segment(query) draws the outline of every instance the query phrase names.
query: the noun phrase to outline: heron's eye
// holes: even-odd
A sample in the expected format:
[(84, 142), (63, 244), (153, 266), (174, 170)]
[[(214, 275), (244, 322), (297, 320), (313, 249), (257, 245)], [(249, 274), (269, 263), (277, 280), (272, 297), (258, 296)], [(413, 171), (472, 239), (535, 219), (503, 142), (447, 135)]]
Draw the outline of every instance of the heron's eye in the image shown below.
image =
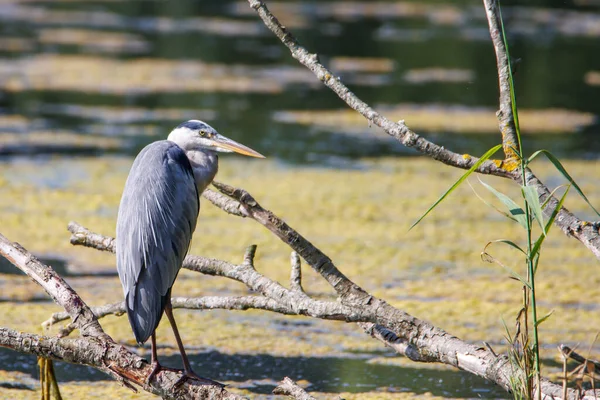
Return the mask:
[(203, 130), (199, 130), (199, 134), (201, 137), (205, 137), (208, 136), (207, 133), (207, 131)]

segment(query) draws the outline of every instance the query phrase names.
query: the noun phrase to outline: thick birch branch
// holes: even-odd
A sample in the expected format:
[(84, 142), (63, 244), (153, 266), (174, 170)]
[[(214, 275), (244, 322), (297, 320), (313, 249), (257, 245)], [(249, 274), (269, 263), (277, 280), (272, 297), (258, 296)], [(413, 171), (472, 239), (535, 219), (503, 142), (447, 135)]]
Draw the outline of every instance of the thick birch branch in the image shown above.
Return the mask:
[(69, 285), (50, 267), (40, 262), (30, 253), (19, 244), (10, 242), (7, 238), (0, 234), (0, 253), (18, 268), (25, 273), (35, 282), (41, 286), (56, 303), (64, 308), (80, 331), (83, 336), (102, 337), (106, 336), (102, 328), (89, 308)]
[[(75, 339), (52, 338), (19, 332), (6, 328), (0, 328), (0, 346), (26, 353), (38, 355), (46, 358), (94, 367), (110, 375), (125, 386), (132, 388), (131, 383), (135, 383), (150, 392), (171, 399), (202, 399), (206, 398), (223, 399), (240, 398), (216, 386), (203, 386), (191, 379), (180, 384), (181, 373), (164, 369), (155, 375), (151, 382), (146, 382), (152, 370), (151, 366), (144, 360), (124, 347), (117, 344), (104, 332), (93, 312), (73, 289), (50, 267), (40, 262), (18, 243), (12, 243), (0, 233), (0, 253), (37, 283), (52, 297), (54, 301), (65, 309), (65, 316), (72, 319), (72, 328), (79, 328), (83, 338)], [(95, 242), (100, 249), (112, 245), (101, 241), (107, 239), (102, 237), (100, 242)], [(101, 235), (90, 235), (90, 237), (97, 240)]]
[(0, 346), (9, 348), (24, 353), (32, 354), (51, 359), (82, 365), (87, 365), (105, 371), (114, 371), (122, 381), (136, 383), (149, 392), (168, 399), (242, 399), (239, 396), (232, 394), (217, 386), (199, 385), (195, 380), (187, 380), (180, 383), (181, 374), (175, 371), (167, 370), (162, 370), (154, 376), (150, 385), (145, 382), (152, 369), (147, 362), (124, 347), (111, 341), (92, 337), (70, 338), (49, 337), (19, 332), (6, 328), (0, 328)]

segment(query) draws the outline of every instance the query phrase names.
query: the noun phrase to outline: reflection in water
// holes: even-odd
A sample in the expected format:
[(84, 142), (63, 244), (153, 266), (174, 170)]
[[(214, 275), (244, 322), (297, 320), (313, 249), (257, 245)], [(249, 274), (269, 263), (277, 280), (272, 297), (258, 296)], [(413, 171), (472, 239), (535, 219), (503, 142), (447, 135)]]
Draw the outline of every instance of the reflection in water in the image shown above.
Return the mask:
[[(293, 62), (244, 1), (180, 1), (176, 8), (156, 1), (66, 2), (19, 2), (15, 0), (0, 4), (0, 58), (0, 117), (23, 118), (25, 123), (0, 129), (0, 138), (8, 131), (19, 135), (0, 140), (0, 155), (51, 153), (103, 154), (109, 152), (133, 154), (149, 141), (164, 137), (176, 122), (193, 117), (204, 119), (240, 140), (287, 161), (327, 163), (330, 156), (346, 157), (407, 154), (399, 145), (377, 146), (377, 151), (340, 134), (366, 127), (361, 117), (350, 126), (326, 126), (334, 135), (325, 139), (326, 145), (314, 150), (312, 134), (322, 134), (324, 123), (316, 113), (308, 122), (280, 121), (283, 110), (330, 112), (347, 108), (307, 70)], [(494, 114), (497, 101), (495, 63), (481, 3), (473, 0), (454, 4), (431, 2), (269, 2), (270, 9), (313, 51), (360, 96), (394, 119), (405, 119), (411, 128), (425, 135), (458, 131), (442, 144), (457, 151), (472, 154), (480, 153), (482, 145), (465, 134), (497, 131)], [(519, 106), (539, 114), (543, 125), (524, 126), (525, 133), (540, 132), (536, 143), (563, 156), (578, 156), (583, 138), (568, 133), (588, 125), (593, 136), (599, 133), (594, 121), (600, 110), (595, 66), (600, 65), (598, 46), (600, 14), (580, 9), (505, 6), (505, 16), (514, 56), (522, 59), (516, 79)], [(416, 108), (393, 113), (377, 104), (414, 104)], [(586, 156), (596, 156), (600, 150), (596, 140), (585, 146)], [(106, 144), (105, 137), (128, 138), (126, 142)], [(554, 146), (556, 137), (543, 137), (550, 131), (567, 145)], [(435, 127), (410, 121), (439, 120)], [(85, 141), (68, 137), (68, 133), (85, 136)], [(469, 126), (469, 130), (456, 129), (456, 123)], [(453, 116), (455, 106), (466, 112)], [(309, 145), (317, 158), (304, 151)], [(483, 141), (498, 142), (497, 136)]]

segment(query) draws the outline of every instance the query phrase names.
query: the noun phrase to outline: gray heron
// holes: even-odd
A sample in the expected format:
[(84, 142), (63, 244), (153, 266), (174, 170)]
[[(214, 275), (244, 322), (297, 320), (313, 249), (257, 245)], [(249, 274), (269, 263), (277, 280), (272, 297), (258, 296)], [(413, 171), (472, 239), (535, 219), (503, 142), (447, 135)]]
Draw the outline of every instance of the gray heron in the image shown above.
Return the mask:
[(199, 196), (214, 179), (218, 168), (218, 152), (234, 152), (253, 157), (264, 158), (260, 153), (221, 135), (206, 123), (196, 120), (190, 120), (179, 125), (170, 133), (167, 139), (151, 143), (138, 154), (132, 166), (126, 182), (118, 211), (116, 245), (117, 268), (124, 292), (127, 314), (137, 343), (141, 345), (151, 337), (151, 361), (153, 368), (148, 380), (161, 369), (157, 356), (155, 331), (164, 312), (170, 322), (184, 364), (184, 376), (195, 378), (206, 384), (219, 384), (197, 376), (192, 370), (174, 319), (171, 303), (171, 289), (189, 248), (199, 212)]

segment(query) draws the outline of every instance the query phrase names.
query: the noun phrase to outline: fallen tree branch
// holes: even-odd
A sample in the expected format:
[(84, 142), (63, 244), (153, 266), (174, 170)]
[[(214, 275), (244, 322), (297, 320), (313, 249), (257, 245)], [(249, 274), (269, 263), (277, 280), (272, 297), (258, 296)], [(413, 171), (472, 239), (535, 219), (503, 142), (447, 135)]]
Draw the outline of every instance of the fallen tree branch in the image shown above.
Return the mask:
[(50, 267), (42, 263), (18, 243), (12, 243), (0, 233), (0, 254), (2, 255), (44, 289), (47, 293), (56, 303), (64, 308), (78, 328), (83, 336), (102, 337), (107, 336), (89, 308), (69, 285)]
[(70, 338), (49, 337), (20, 332), (6, 328), (0, 328), (0, 346), (12, 349), (23, 353), (32, 354), (55, 360), (93, 367), (103, 371), (112, 370), (123, 380), (134, 383), (144, 388), (148, 392), (170, 399), (242, 399), (239, 396), (232, 394), (217, 386), (200, 385), (195, 380), (189, 380), (179, 383), (181, 376), (178, 372), (164, 369), (155, 375), (150, 384), (146, 384), (145, 381), (153, 369), (147, 362), (124, 347), (111, 341), (92, 337)]
[[(82, 338), (72, 339), (57, 337), (53, 338), (15, 331), (7, 328), (0, 328), (0, 346), (24, 353), (32, 354), (50, 359), (94, 367), (108, 374), (124, 385), (131, 388), (131, 383), (138, 385), (147, 391), (169, 399), (235, 399), (240, 398), (217, 386), (199, 385), (197, 381), (189, 379), (180, 384), (181, 373), (165, 369), (155, 374), (151, 382), (146, 382), (152, 371), (150, 364), (129, 350), (113, 341), (103, 330), (94, 313), (71, 287), (49, 266), (40, 262), (18, 243), (12, 243), (0, 233), (0, 253), (37, 283), (52, 297), (54, 301), (65, 309), (65, 317), (71, 317), (73, 327), (79, 329), (82, 334)], [(107, 242), (101, 243), (96, 241), (108, 238), (89, 233), (88, 240), (94, 239), (99, 248), (113, 246)]]
[[(393, 137), (407, 147), (413, 148), (418, 151), (446, 164), (463, 169), (469, 169), (478, 161), (477, 157), (455, 153), (424, 138), (409, 129), (403, 121), (393, 122), (377, 112), (351, 92), (347, 86), (320, 62), (317, 54), (309, 53), (304, 47), (300, 46), (295, 38), (278, 20), (268, 9), (265, 3), (259, 0), (248, 0), (249, 4), (258, 14), (265, 24), (282, 42), (288, 48), (295, 59), (313, 72), (320, 81), (334, 92), (349, 106), (377, 126), (381, 127), (387, 134)], [(476, 170), (481, 173), (499, 176), (510, 177), (512, 173), (503, 169), (500, 164), (492, 161), (486, 161)]]

